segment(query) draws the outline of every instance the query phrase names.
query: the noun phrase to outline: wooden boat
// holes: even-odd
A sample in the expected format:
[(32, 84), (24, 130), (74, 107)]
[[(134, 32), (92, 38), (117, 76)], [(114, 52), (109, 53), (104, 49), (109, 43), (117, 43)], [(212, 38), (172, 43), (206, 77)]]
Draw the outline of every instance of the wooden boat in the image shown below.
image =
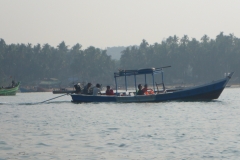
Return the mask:
[[(224, 89), (233, 74), (233, 71), (227, 76), (225, 78), (215, 81), (202, 85), (187, 88), (171, 90), (166, 89), (164, 85), (163, 76), (163, 69), (172, 66), (165, 66), (167, 67), (155, 68), (151, 68), (135, 70), (125, 70), (114, 73), (114, 75), (116, 86), (116, 92), (115, 96), (111, 96), (101, 95), (97, 96), (78, 94), (71, 94), (72, 101), (77, 103), (82, 102), (158, 102), (174, 100), (207, 100), (218, 99), (218, 98)], [(135, 92), (127, 92), (127, 76), (134, 76), (135, 84), (135, 88), (137, 91), (136, 82), (136, 75), (145, 75), (145, 84), (146, 82), (146, 77), (147, 73), (152, 75), (153, 85), (154, 94), (148, 95), (136, 95)], [(125, 77), (125, 86), (126, 90), (125, 94), (118, 93), (117, 88), (118, 90), (117, 83), (117, 77)], [(154, 75), (157, 74), (162, 74), (162, 84), (163, 90), (156, 90), (154, 84), (155, 84)]]
[(61, 88), (57, 90), (53, 90), (53, 94), (71, 94), (76, 92), (77, 91), (65, 88)]
[(35, 87), (21, 87), (18, 89), (22, 92), (20, 93), (33, 92), (37, 92), (37, 88)]
[(17, 90), (18, 91), (20, 84), (20, 82), (18, 82), (14, 87), (10, 87), (0, 88), (0, 96), (17, 95), (16, 94)]
[(51, 88), (46, 88), (38, 86), (37, 88), (36, 86), (36, 91), (39, 92), (52, 92), (54, 90)]
[(61, 81), (57, 80), (59, 79), (53, 78), (45, 78), (41, 81), (40, 82), (36, 88), (37, 92), (52, 92), (55, 87), (60, 85)]

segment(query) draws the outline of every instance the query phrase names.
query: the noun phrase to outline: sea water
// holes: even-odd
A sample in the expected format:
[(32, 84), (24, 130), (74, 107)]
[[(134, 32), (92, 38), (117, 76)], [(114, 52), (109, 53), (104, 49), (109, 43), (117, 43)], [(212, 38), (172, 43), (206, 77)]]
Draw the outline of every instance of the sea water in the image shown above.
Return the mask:
[(15, 96), (0, 96), (0, 160), (15, 159), (29, 159), (33, 160), (54, 159), (115, 159), (164, 159), (182, 159), (239, 159), (240, 155), (240, 88), (226, 88), (218, 100), (208, 101), (209, 102), (199, 101), (193, 102), (175, 101), (155, 103), (87, 103), (77, 104), (71, 103), (71, 97), (66, 95), (43, 103), (38, 103), (59, 96), (51, 93), (19, 93)]

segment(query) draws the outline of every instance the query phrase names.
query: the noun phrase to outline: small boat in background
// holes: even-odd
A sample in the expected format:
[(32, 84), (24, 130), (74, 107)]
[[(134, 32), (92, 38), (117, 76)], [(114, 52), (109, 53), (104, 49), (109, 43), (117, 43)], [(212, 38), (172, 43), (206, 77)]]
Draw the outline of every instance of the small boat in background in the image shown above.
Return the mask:
[(52, 92), (53, 90), (53, 88), (55, 88), (61, 84), (61, 81), (57, 80), (59, 79), (53, 78), (45, 78), (41, 81), (40, 82), (36, 88), (36, 91), (39, 92)]
[(8, 87), (4, 87), (0, 88), (0, 96), (17, 95), (16, 94), (16, 93), (19, 89), (20, 83), (19, 81), (18, 83), (13, 85), (14, 86)]
[(53, 90), (53, 94), (69, 94), (76, 93), (76, 90), (65, 88), (61, 88), (57, 90)]
[(53, 90), (53, 94), (70, 94), (77, 93), (81, 93), (81, 91), (83, 87), (82, 88), (80, 83), (78, 83), (74, 85), (74, 88), (61, 88), (58, 90)]
[(37, 88), (35, 87), (31, 87), (27, 86), (25, 87), (20, 87), (19, 89), (21, 93), (32, 92), (37, 92)]
[(51, 88), (46, 88), (38, 86), (36, 90), (38, 92), (52, 92), (54, 90)]

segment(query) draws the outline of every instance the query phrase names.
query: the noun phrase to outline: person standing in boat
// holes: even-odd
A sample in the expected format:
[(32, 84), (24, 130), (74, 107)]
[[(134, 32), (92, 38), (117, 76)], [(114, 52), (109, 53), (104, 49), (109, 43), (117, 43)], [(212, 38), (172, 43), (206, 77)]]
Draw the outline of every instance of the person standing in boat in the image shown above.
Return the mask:
[(83, 92), (83, 94), (87, 94), (90, 95), (91, 94), (90, 89), (92, 84), (90, 83), (89, 83), (84, 87)]
[(98, 96), (96, 95), (101, 94), (100, 85), (101, 84), (96, 84), (96, 87), (93, 88), (93, 94), (91, 95), (96, 96)]
[(110, 86), (107, 86), (106, 95), (114, 95), (114, 93), (112, 89), (111, 90)]
[(138, 90), (137, 95), (144, 95), (144, 93), (142, 89), (142, 85), (140, 83), (138, 86)]

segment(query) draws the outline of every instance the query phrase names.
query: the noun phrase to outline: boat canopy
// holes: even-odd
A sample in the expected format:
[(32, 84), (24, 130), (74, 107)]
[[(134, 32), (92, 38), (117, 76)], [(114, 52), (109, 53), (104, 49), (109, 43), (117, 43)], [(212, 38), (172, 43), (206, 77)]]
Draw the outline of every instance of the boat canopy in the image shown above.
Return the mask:
[[(114, 77), (129, 76), (135, 75), (148, 74), (158, 74), (162, 72), (162, 68), (144, 68), (146, 69), (131, 70), (119, 70), (119, 72), (115, 72), (114, 75)], [(168, 67), (170, 67), (169, 65)], [(165, 66), (164, 68), (166, 68)]]
[(155, 92), (154, 82), (155, 84), (154, 78), (154, 74), (160, 74), (161, 72), (162, 76), (162, 83), (164, 87), (163, 76), (163, 68), (167, 68), (172, 66), (163, 66), (165, 67), (153, 68), (146, 68), (135, 70), (119, 70), (119, 72), (115, 72), (114, 75), (116, 87), (116, 93), (117, 91), (117, 77), (120, 77), (124, 76), (125, 78), (125, 87), (127, 92), (127, 82), (126, 77), (129, 76), (134, 76), (135, 82), (135, 88), (137, 91), (136, 82), (136, 75), (145, 75), (145, 85), (146, 83), (146, 76), (147, 74), (151, 74), (152, 76), (154, 90)]

